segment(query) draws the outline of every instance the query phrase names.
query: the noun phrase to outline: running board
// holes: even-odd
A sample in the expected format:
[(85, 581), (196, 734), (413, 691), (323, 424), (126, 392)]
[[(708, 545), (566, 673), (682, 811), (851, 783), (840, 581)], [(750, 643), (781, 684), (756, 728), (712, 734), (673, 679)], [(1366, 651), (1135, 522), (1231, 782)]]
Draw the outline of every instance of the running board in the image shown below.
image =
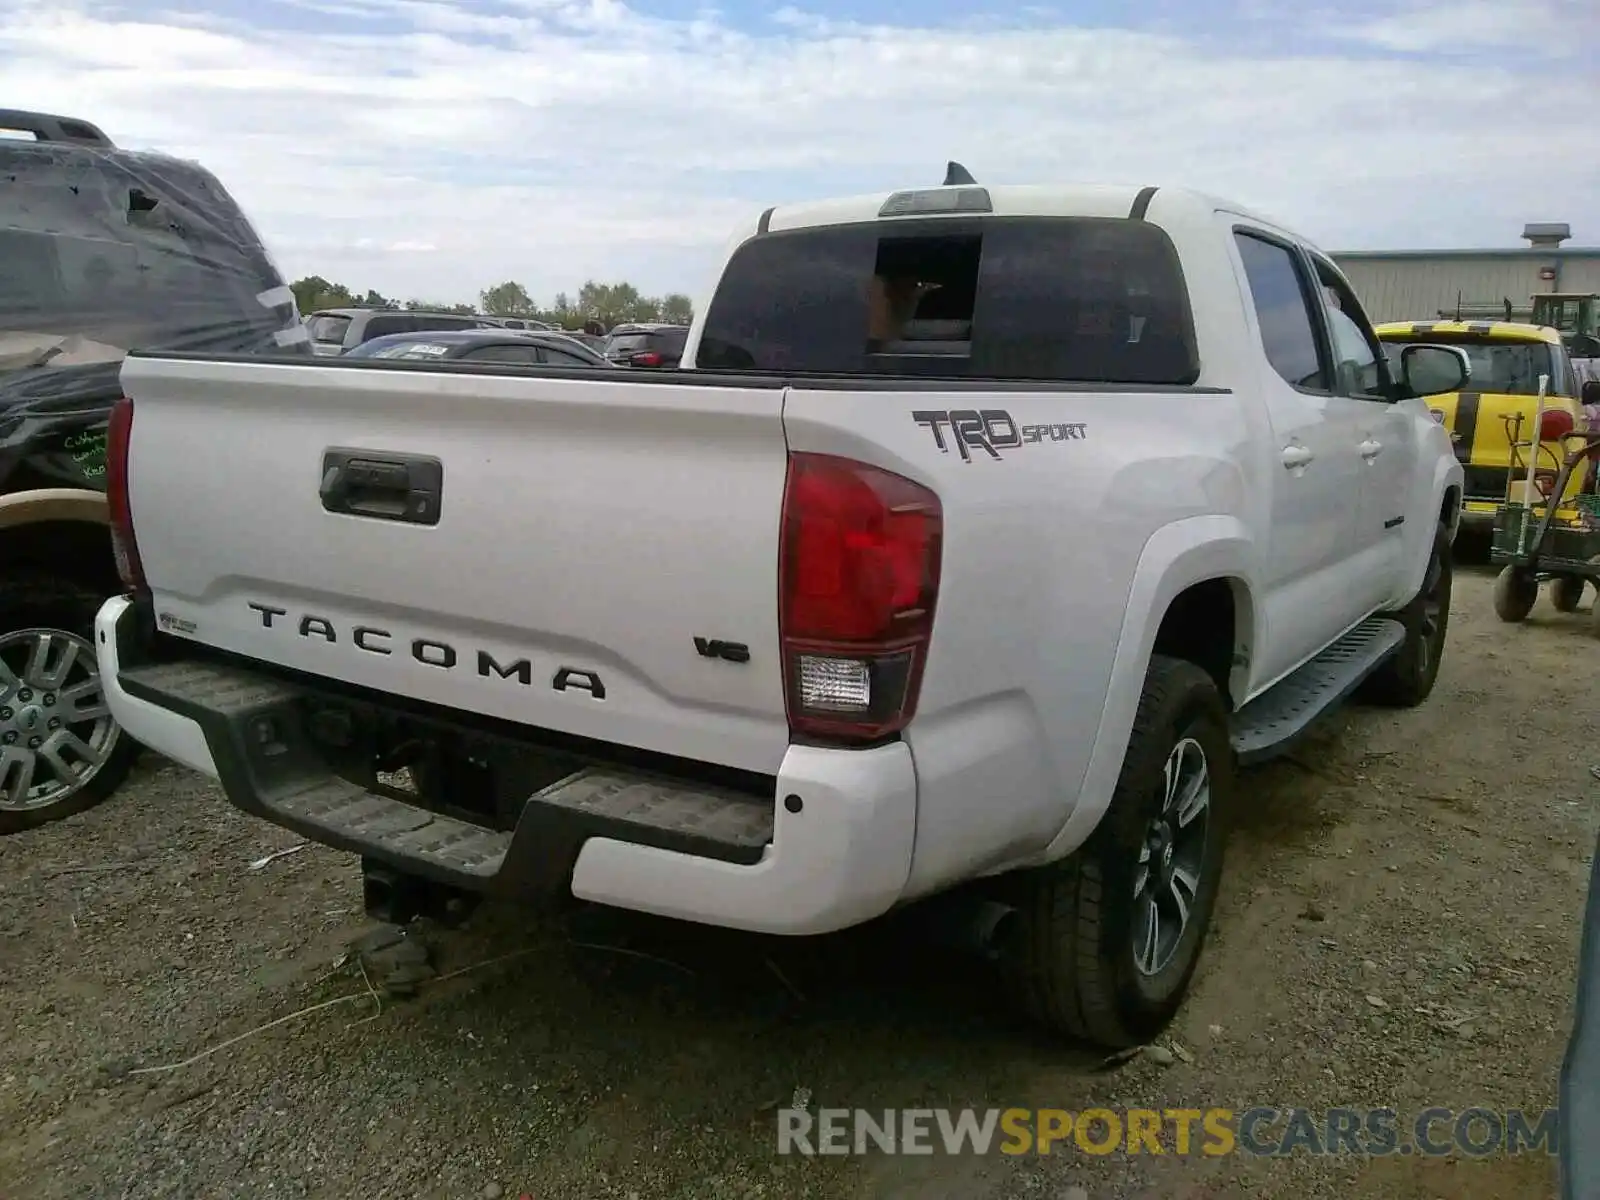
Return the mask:
[(1248, 765), (1281, 755), (1320, 717), (1348, 698), (1367, 677), (1400, 649), (1406, 636), (1402, 623), (1389, 618), (1371, 618), (1355, 627), (1322, 652), (1241, 709), (1232, 717), (1232, 742), (1240, 764)]

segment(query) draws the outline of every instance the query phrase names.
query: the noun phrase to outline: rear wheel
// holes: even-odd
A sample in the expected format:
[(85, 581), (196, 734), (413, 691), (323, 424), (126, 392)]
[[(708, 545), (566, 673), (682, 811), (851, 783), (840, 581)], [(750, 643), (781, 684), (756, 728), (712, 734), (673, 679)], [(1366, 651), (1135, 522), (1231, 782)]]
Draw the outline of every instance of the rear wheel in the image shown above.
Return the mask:
[(0, 580), (0, 836), (30, 829), (89, 809), (106, 799), (127, 776), (139, 749), (111, 717), (101, 684), (93, 639), (93, 620), (102, 598), (79, 584), (42, 574)]
[(1571, 613), (1576, 611), (1581, 601), (1584, 590), (1585, 582), (1581, 577), (1561, 576), (1550, 581), (1549, 597), (1552, 605), (1558, 612)]
[(1515, 567), (1508, 565), (1498, 575), (1494, 584), (1493, 601), (1496, 614), (1503, 622), (1516, 623), (1524, 621), (1532, 610), (1537, 599), (1538, 587), (1536, 579)]
[(1108, 810), (1088, 842), (1067, 860), (1009, 879), (1016, 916), (1004, 929), (1001, 961), (1013, 997), (1029, 1016), (1050, 1029), (1116, 1049), (1144, 1043), (1166, 1026), (1182, 1004), (1206, 938), (1220, 880), (1234, 784), (1233, 761), (1225, 706), (1211, 677), (1189, 662), (1158, 656), (1152, 659), (1119, 782)]

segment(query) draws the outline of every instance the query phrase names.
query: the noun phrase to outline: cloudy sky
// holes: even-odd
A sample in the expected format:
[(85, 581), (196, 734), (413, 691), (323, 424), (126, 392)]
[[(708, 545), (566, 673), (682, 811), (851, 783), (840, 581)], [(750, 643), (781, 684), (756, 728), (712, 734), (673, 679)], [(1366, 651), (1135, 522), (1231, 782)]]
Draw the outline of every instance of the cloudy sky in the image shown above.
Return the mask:
[(0, 0), (0, 93), (8, 104), (84, 116), (121, 143), (201, 159), (236, 194), (291, 277), (312, 273), (392, 295), (462, 300), (509, 276), (542, 299), (591, 277), (701, 295), (733, 222), (777, 202), (938, 182), (949, 157), (989, 182), (1091, 181), (1198, 185), (1269, 212), (1331, 249), (1514, 244), (1526, 220), (1569, 220), (1578, 243), (1600, 244), (1600, 10), (1597, 0), (1308, 0), (1065, 1), (982, 10), (951, 0), (797, 0), (797, 8), (728, 0), (319, 0)]

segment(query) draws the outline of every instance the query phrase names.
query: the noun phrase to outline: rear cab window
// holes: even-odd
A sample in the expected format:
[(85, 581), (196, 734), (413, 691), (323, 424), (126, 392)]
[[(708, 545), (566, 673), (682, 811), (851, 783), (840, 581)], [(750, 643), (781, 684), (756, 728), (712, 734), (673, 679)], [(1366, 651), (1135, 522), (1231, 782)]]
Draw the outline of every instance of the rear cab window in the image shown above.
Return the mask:
[(761, 234), (733, 254), (711, 301), (694, 365), (702, 369), (788, 374), (877, 375), (1141, 385), (1189, 385), (1200, 373), (1189, 299), (1177, 252), (1164, 230), (1147, 222), (1118, 217), (961, 217), (893, 219)]

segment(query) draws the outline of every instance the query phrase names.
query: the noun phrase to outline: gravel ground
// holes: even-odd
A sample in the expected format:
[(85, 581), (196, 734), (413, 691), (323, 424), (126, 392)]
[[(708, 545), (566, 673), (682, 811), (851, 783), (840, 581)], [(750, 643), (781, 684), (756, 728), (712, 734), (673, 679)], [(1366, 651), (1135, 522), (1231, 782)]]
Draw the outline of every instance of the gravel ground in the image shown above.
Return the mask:
[(1534, 1198), (1554, 1195), (1553, 1161), (1542, 1155), (1433, 1159), (1029, 1156), (786, 1158), (774, 1155), (775, 1110), (803, 1090), (825, 1107), (1353, 1106), (1542, 1108), (1554, 1102), (1595, 823), (1588, 611), (1564, 618), (1542, 603), (1522, 628), (1494, 621), (1487, 574), (1462, 570), (1441, 683), (1426, 707), (1400, 715), (1356, 709), (1332, 718), (1293, 759), (1251, 773), (1214, 936), (1192, 997), (1171, 1033), (1179, 1051), (1104, 1070), (1083, 1048), (1049, 1043), (1002, 1015), (981, 969), (908, 941), (894, 925), (806, 943), (749, 939), (597, 912), (559, 918), (485, 909), (463, 931), (429, 937), (443, 975), (408, 999), (374, 998), (352, 945), (367, 932), (353, 861), (315, 846), (251, 870), (250, 863), (296, 839), (233, 812), (206, 781), (170, 764), (148, 763), (123, 793), (96, 811), (0, 844), (0, 1197), (353, 1197), (620, 1200), (1220, 1197)]

